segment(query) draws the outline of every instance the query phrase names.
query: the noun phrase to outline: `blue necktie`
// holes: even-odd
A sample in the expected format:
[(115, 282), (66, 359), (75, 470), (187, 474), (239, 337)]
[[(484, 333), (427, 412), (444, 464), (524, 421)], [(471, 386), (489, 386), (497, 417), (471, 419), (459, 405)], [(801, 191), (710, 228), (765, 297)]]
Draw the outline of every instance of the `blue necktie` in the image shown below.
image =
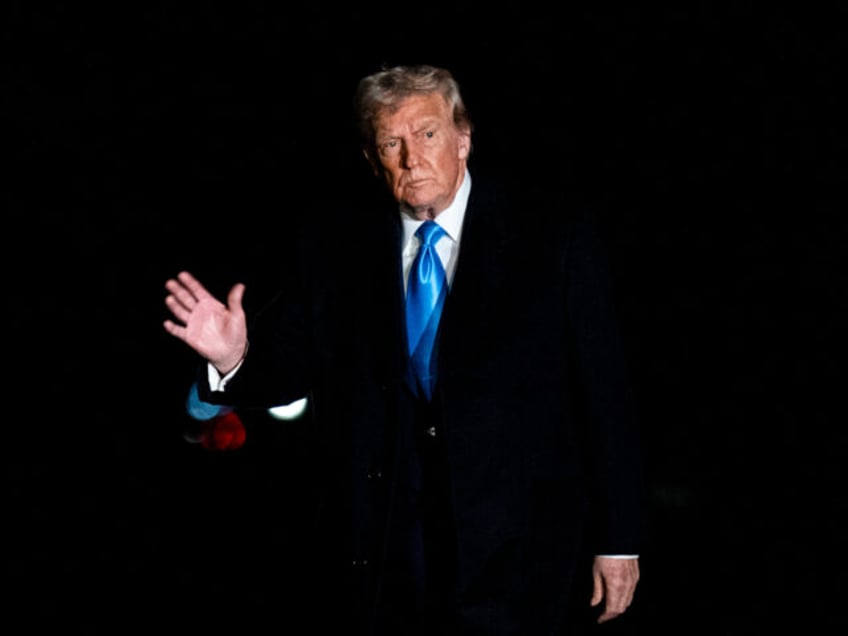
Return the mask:
[(435, 365), (432, 359), (432, 353), (440, 316), (447, 292), (446, 275), (440, 259), (435, 249), (435, 245), (446, 232), (433, 221), (427, 220), (415, 232), (421, 244), (410, 270), (407, 289), (406, 312), (408, 347), (413, 374), (417, 381), (417, 387), (427, 400), (431, 400), (435, 376)]

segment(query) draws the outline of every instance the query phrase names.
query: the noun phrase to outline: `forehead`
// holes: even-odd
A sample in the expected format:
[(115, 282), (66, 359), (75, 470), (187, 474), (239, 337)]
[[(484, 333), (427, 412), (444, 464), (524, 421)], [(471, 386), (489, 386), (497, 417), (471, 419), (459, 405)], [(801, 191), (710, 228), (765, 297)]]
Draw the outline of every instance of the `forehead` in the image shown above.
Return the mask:
[(379, 136), (393, 135), (408, 130), (412, 130), (432, 122), (447, 121), (452, 121), (450, 109), (448, 104), (438, 92), (424, 95), (416, 95), (405, 98), (392, 109), (385, 108), (378, 113), (376, 120), (376, 131)]

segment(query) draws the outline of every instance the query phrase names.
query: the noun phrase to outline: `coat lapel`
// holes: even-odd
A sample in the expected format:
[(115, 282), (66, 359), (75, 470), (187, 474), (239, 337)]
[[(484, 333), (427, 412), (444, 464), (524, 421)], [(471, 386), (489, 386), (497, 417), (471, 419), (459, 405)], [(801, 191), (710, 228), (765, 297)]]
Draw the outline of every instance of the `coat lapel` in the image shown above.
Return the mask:
[(499, 289), (504, 283), (504, 271), (503, 266), (507, 245), (505, 202), (498, 190), (488, 186), (482, 179), (476, 179), (472, 188), (465, 216), (459, 258), (452, 286), (443, 311), (440, 337), (442, 350), (451, 349), (454, 338), (463, 338), (462, 334), (475, 333), (474, 324), (496, 318), (490, 311)]

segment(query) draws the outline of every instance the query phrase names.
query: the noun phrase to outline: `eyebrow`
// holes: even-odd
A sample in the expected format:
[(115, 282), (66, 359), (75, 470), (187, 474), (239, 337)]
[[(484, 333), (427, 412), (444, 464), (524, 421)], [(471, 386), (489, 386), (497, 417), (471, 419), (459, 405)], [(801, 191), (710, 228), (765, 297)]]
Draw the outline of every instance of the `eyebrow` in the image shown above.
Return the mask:
[[(437, 127), (442, 125), (441, 117), (429, 116), (421, 122), (416, 124), (413, 130), (413, 133), (418, 133), (427, 129)], [(398, 138), (400, 135), (391, 134), (386, 131), (382, 131), (378, 130), (374, 138), (378, 141), (388, 139)]]

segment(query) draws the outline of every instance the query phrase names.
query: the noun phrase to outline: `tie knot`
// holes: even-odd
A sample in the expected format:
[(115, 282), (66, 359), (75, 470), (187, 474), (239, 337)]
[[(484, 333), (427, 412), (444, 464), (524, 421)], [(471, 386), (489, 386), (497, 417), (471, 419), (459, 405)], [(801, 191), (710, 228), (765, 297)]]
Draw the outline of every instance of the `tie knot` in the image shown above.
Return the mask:
[(416, 230), (416, 235), (424, 245), (434, 245), (445, 233), (443, 228), (432, 220), (427, 220)]

